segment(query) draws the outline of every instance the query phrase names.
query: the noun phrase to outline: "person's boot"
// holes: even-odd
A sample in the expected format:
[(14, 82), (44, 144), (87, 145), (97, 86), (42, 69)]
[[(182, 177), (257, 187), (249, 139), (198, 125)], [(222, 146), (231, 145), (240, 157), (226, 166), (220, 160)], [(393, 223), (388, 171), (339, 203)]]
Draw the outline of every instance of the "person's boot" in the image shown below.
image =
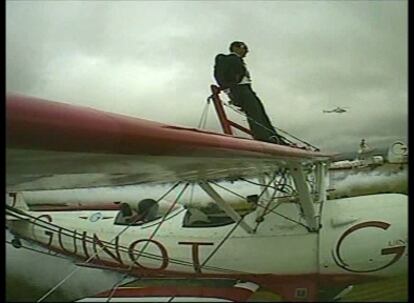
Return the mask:
[(269, 142), (272, 143), (273, 143), (281, 145), (291, 145), (288, 142), (284, 140), (281, 136), (277, 135), (273, 135), (272, 137), (271, 135)]
[(279, 141), (280, 143), (278, 144), (290, 146), (292, 145), (282, 137), (279, 137)]

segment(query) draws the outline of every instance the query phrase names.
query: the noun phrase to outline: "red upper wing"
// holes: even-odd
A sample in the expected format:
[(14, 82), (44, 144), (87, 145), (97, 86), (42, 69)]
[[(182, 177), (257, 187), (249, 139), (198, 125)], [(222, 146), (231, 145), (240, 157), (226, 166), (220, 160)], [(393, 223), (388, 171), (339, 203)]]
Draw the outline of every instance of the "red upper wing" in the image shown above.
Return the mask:
[(323, 161), (328, 159), (331, 155), (241, 138), (191, 128), (167, 125), (150, 121), (78, 106), (44, 100), (26, 96), (9, 94), (6, 101), (7, 137), (7, 190), (29, 190), (121, 185), (149, 182), (170, 182), (180, 180), (194, 181), (252, 176), (271, 171), (292, 161)]

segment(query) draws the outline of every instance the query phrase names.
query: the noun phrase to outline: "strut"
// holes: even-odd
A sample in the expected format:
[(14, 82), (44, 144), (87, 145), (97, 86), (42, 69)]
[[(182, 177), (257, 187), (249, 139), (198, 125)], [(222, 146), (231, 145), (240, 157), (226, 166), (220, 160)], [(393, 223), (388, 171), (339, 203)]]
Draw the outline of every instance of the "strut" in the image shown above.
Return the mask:
[(252, 227), (248, 225), (236, 211), (229, 205), (224, 200), (217, 191), (214, 190), (208, 182), (204, 181), (200, 181), (199, 184), (202, 189), (210, 196), (227, 215), (235, 221), (233, 222), (239, 222), (240, 226), (247, 232), (250, 233), (254, 233), (254, 231)]
[(211, 89), (212, 93), (211, 98), (215, 107), (218, 117), (224, 133), (231, 135), (235, 135), (234, 134), (231, 127), (234, 127), (250, 135), (252, 135), (251, 131), (245, 127), (242, 126), (228, 119), (226, 114), (224, 110), (222, 101), (219, 96), (221, 89), (215, 85), (211, 85)]

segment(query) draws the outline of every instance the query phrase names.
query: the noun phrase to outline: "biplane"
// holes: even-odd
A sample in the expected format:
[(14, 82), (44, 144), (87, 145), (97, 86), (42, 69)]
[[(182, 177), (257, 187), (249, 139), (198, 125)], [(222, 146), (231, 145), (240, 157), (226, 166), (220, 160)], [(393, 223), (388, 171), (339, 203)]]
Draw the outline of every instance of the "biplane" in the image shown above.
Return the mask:
[[(33, 241), (51, 251), (79, 259), (77, 265), (111, 270), (142, 278), (226, 279), (254, 283), (280, 294), (285, 301), (315, 301), (336, 296), (351, 285), (386, 277), (406, 274), (408, 251), (407, 224), (407, 196), (399, 194), (382, 194), (327, 200), (328, 172), (331, 154), (294, 145), (288, 146), (257, 141), (229, 134), (231, 126), (241, 129), (237, 124), (227, 122), (224, 111), (219, 114), (225, 134), (217, 133), (194, 128), (165, 124), (102, 111), (15, 94), (8, 94), (6, 102), (7, 124), (6, 186), (11, 202), (5, 206), (7, 227), (16, 237), (14, 243), (18, 246), (21, 240)], [(169, 190), (158, 199), (147, 202), (144, 196), (134, 205), (120, 205), (119, 209), (107, 210), (74, 209), (69, 212), (40, 210), (34, 211), (28, 208), (21, 192), (50, 189), (83, 188), (150, 183), (171, 185)], [(243, 198), (249, 207), (240, 211), (227, 202), (217, 189), (220, 181), (244, 180), (258, 178), (258, 191)], [(221, 212), (218, 216), (196, 208), (182, 207), (178, 203), (182, 194), (192, 185), (197, 185), (216, 203)], [(160, 212), (159, 202), (172, 193), (175, 197), (170, 207)], [(218, 97), (219, 91), (213, 90), (214, 105), (219, 106)]]

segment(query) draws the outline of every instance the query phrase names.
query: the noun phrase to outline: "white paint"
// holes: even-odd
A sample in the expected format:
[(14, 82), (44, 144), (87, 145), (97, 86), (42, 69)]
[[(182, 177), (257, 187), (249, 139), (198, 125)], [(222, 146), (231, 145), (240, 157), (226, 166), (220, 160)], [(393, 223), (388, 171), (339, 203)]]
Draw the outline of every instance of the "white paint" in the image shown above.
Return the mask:
[[(359, 218), (356, 223), (371, 221), (388, 222), (392, 226), (385, 232), (375, 230), (367, 233), (368, 229), (358, 232), (363, 238), (348, 237), (344, 243), (344, 253), (349, 263), (356, 262), (357, 266), (362, 266), (360, 262), (373, 254), (375, 258), (374, 267), (389, 262), (393, 255), (377, 257), (376, 249), (383, 249), (387, 241), (396, 241), (400, 239), (407, 239), (407, 196), (398, 194), (384, 194), (327, 201), (322, 212), (322, 227), (319, 234), (309, 232), (299, 224), (292, 228), (282, 228), (280, 223), (287, 220), (272, 213), (268, 215), (255, 234), (248, 234), (239, 227), (206, 265), (223, 269), (241, 271), (251, 273), (299, 274), (323, 272), (343, 274), (348, 272), (336, 265), (331, 254), (340, 236), (354, 223), (332, 226), (330, 221), (332, 217), (341, 215), (345, 218), (355, 215)], [(179, 245), (181, 241), (201, 242), (214, 242), (213, 246), (200, 246), (200, 264), (204, 261), (234, 225), (208, 228), (182, 228), (183, 212), (164, 222), (154, 238), (166, 248), (170, 259), (183, 260), (192, 263), (191, 245)], [(95, 232), (101, 240), (110, 241), (126, 227), (113, 225), (110, 220), (93, 222), (79, 218), (81, 216), (89, 216), (95, 212), (82, 211), (67, 213), (50, 213), (55, 224), (80, 232), (84, 230), (90, 235)], [(143, 226), (129, 227), (120, 238), (120, 244), (127, 247), (135, 240), (148, 238), (157, 226), (147, 227)], [(31, 228), (26, 229), (28, 223), (20, 222), (16, 225), (11, 222), (11, 226), (15, 233), (21, 233), (47, 243), (49, 239), (43, 228), (35, 227), (32, 235)], [(373, 274), (385, 275), (400, 273), (408, 270), (405, 256), (396, 263)], [(277, 210), (282, 214), (304, 223), (303, 219), (298, 216), (296, 204), (284, 203)], [(193, 267), (170, 263), (166, 269), (188, 272), (195, 272)], [(155, 268), (160, 266), (160, 261), (152, 260), (142, 256), (138, 261), (148, 267)], [(153, 244), (149, 244), (145, 252), (160, 256), (159, 248)], [(65, 248), (72, 248), (73, 238), (62, 237)], [(122, 251), (121, 256), (126, 264), (131, 264), (127, 251)], [(254, 211), (245, 217), (247, 223), (254, 223), (255, 217)], [(59, 247), (58, 239), (55, 231), (52, 244)], [(222, 270), (206, 269), (202, 272), (223, 273)], [(99, 256), (113, 261), (107, 254), (100, 252)], [(114, 211), (102, 211), (106, 215), (116, 215)], [(78, 251), (82, 251), (81, 244), (78, 240)], [(138, 245), (135, 249), (139, 250), (143, 247)], [(90, 246), (88, 252), (93, 252)]]

